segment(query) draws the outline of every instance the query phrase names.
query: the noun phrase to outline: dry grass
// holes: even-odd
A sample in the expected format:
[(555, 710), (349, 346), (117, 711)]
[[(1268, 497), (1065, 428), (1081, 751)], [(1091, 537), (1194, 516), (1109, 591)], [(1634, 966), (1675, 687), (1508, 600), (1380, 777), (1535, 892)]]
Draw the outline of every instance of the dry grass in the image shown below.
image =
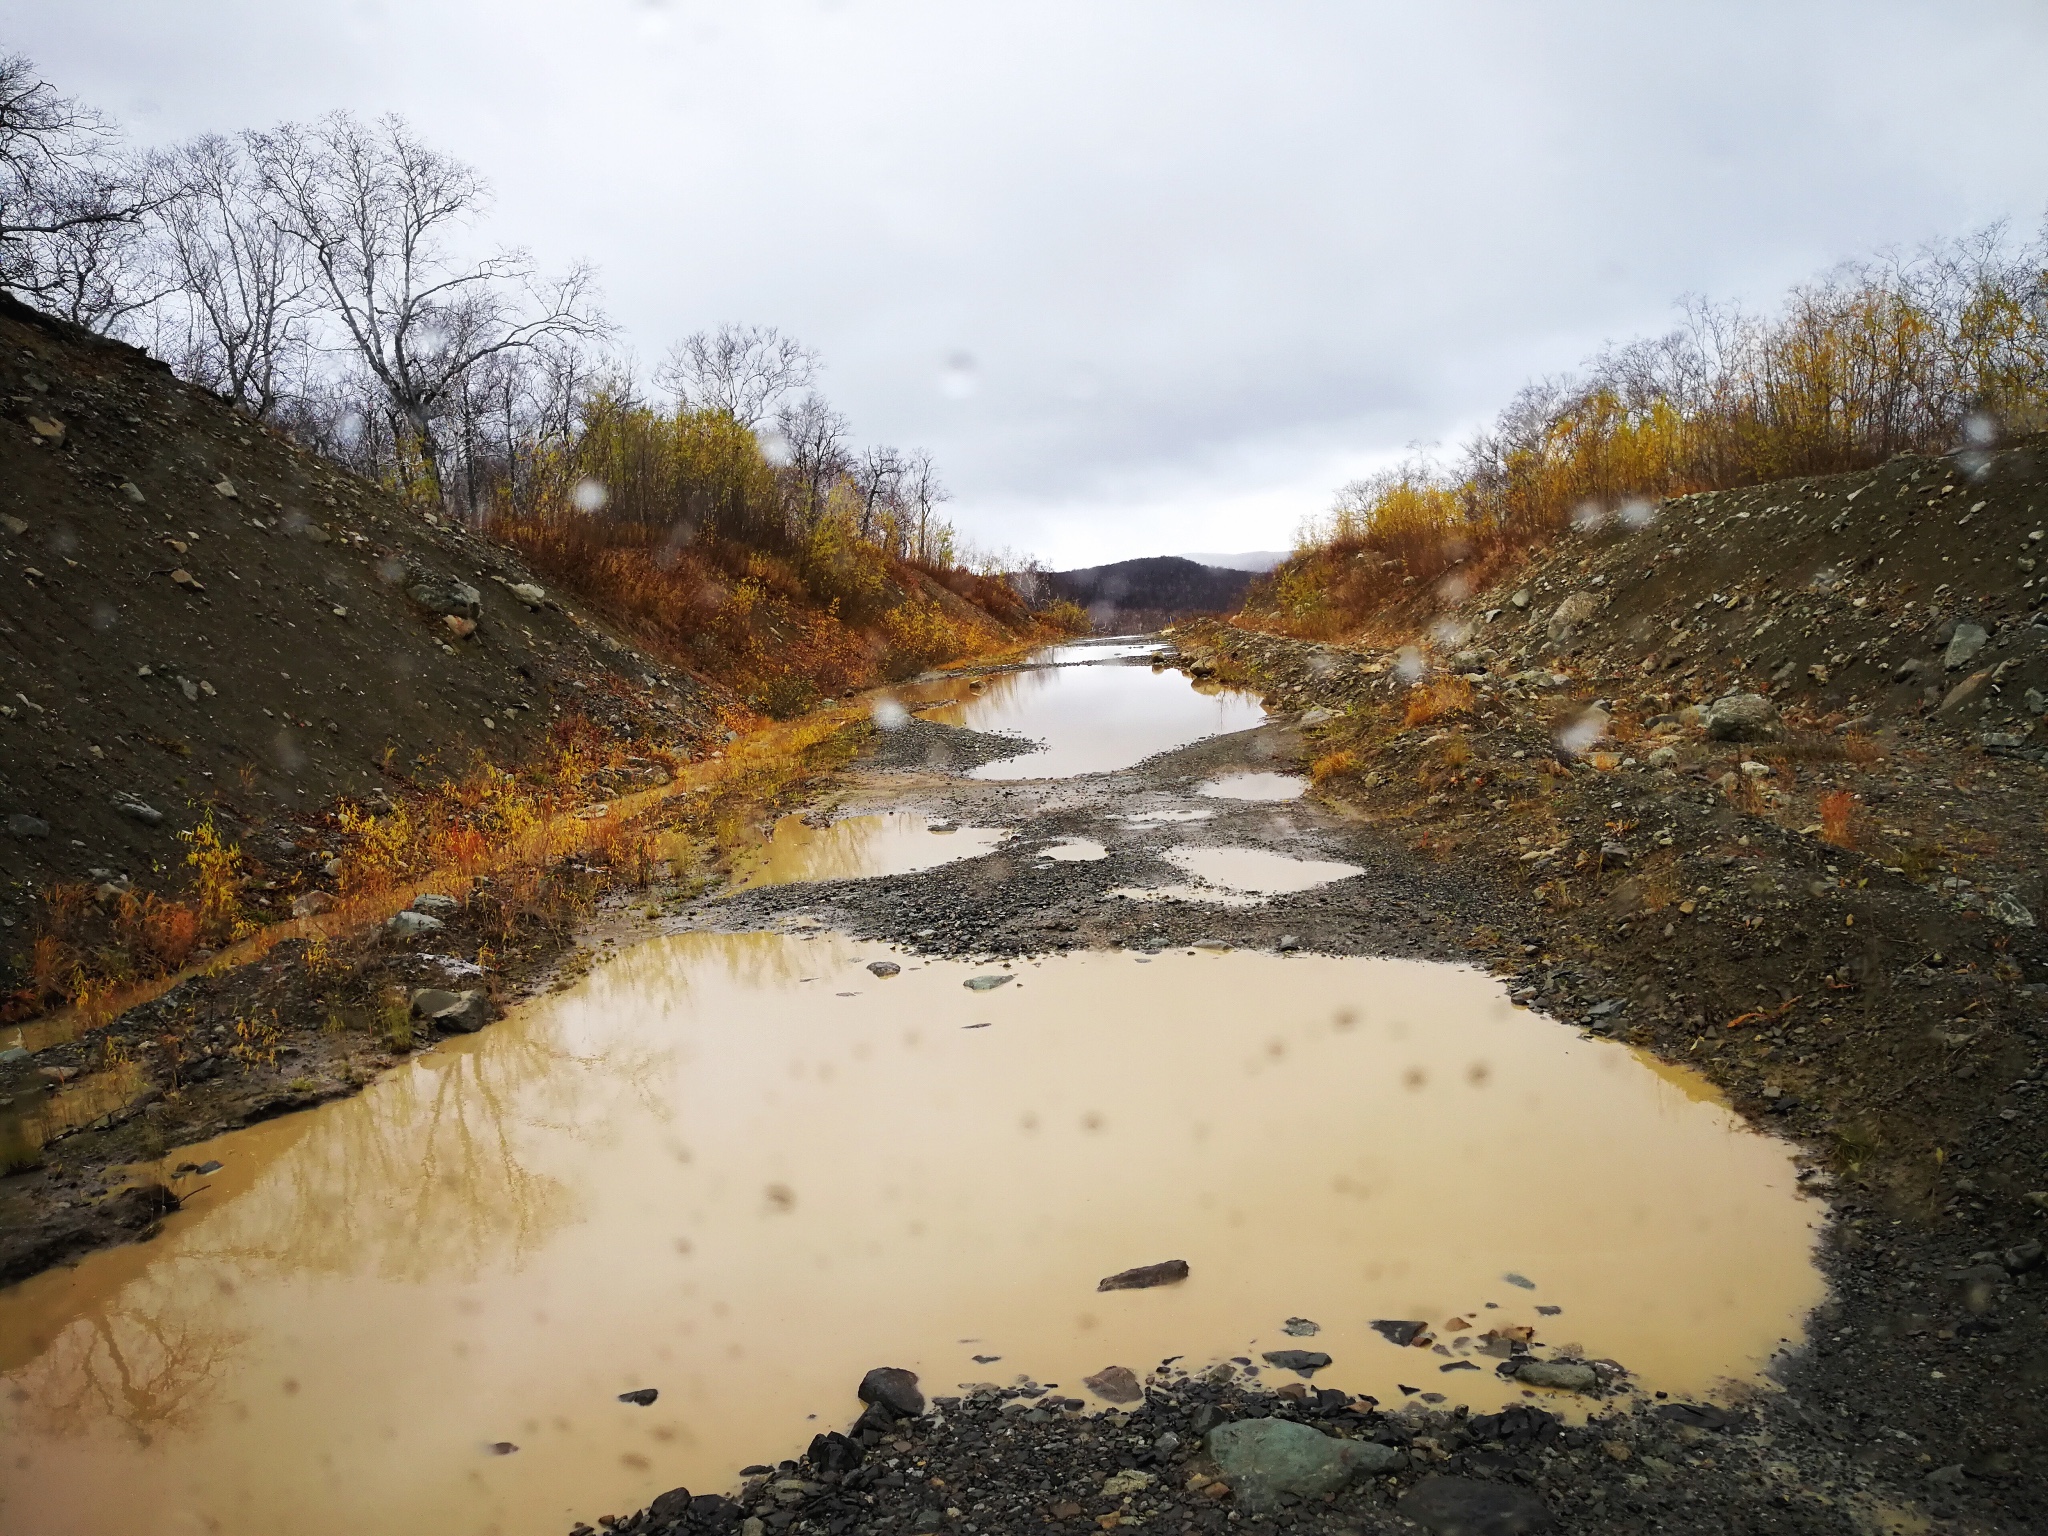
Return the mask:
[(1355, 773), (1359, 765), (1357, 754), (1352, 751), (1339, 749), (1319, 756), (1310, 764), (1310, 776), (1313, 783), (1320, 785)]
[(1819, 804), (1823, 840), (1846, 850), (1852, 850), (1857, 846), (1854, 823), (1857, 801), (1853, 792), (1839, 788), (1822, 797)]
[(1406, 697), (1403, 720), (1404, 729), (1429, 724), (1439, 719), (1470, 713), (1475, 699), (1473, 687), (1460, 676), (1447, 676), (1413, 687)]

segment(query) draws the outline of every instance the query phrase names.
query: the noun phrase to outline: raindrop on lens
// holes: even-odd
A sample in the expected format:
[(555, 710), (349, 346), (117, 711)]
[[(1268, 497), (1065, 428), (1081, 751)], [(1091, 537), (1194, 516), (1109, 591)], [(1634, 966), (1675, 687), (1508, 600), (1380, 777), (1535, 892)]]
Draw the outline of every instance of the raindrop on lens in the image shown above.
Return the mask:
[(975, 359), (965, 352), (956, 352), (948, 357), (942, 365), (939, 378), (940, 392), (949, 399), (964, 400), (974, 395), (979, 388)]
[(1654, 521), (1656, 514), (1655, 506), (1646, 500), (1635, 498), (1624, 502), (1618, 512), (1619, 520), (1631, 530), (1644, 528)]
[(880, 730), (891, 731), (901, 729), (909, 722), (909, 713), (903, 705), (894, 699), (884, 697), (875, 701), (871, 713), (875, 724)]
[(587, 478), (578, 482), (572, 493), (572, 501), (577, 510), (587, 513), (594, 513), (602, 509), (608, 501), (608, 492), (601, 482)]
[(1420, 650), (1412, 646), (1404, 646), (1397, 654), (1394, 669), (1397, 680), (1410, 685), (1420, 680), (1425, 671), (1425, 663)]
[(1607, 519), (1607, 510), (1595, 502), (1588, 500), (1573, 511), (1571, 518), (1571, 524), (1574, 530), (1581, 533), (1590, 533), (1596, 531), (1604, 525)]

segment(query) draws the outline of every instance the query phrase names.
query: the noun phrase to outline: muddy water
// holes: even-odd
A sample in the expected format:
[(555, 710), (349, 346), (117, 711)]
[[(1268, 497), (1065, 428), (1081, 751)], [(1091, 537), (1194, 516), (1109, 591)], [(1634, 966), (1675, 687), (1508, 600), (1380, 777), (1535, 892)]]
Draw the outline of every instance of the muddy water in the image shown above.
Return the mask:
[(1196, 793), (1212, 798), (1246, 801), (1285, 801), (1301, 798), (1308, 786), (1308, 781), (1300, 776), (1273, 772), (1240, 772), (1199, 786)]
[(914, 812), (885, 812), (844, 817), (819, 828), (799, 813), (780, 818), (757, 850), (737, 861), (734, 885), (739, 888), (795, 882), (861, 878), (912, 873), (991, 852), (1010, 835), (1005, 828), (960, 827)]
[[(1039, 666), (990, 678), (980, 693), (963, 693), (918, 711), (924, 718), (986, 732), (1016, 734), (1045, 745), (1035, 751), (983, 765), (969, 776), (986, 780), (1056, 778), (1128, 768), (1146, 758), (1217, 735), (1252, 729), (1266, 718), (1258, 700), (1251, 695), (1195, 683), (1178, 672), (1159, 673), (1125, 660), (1087, 664), (1080, 658), (1069, 664)], [(1059, 648), (1035, 658), (1045, 663), (1065, 650), (1090, 651), (1093, 647)]]
[[(1367, 1327), (1372, 1318), (1427, 1319), (1451, 1342), (1503, 1323), (1628, 1364), (1647, 1389), (1698, 1391), (1753, 1372), (1821, 1293), (1810, 1259), (1819, 1209), (1797, 1199), (1786, 1146), (1751, 1134), (1690, 1079), (1511, 1007), (1486, 976), (1417, 962), (1195, 953), (1095, 953), (1015, 966), (1010, 985), (970, 992), (974, 966), (912, 961), (891, 981), (864, 969), (888, 949), (833, 937), (693, 935), (643, 944), (567, 992), (398, 1070), (360, 1096), (181, 1153), (226, 1164), (157, 1242), (103, 1253), (0, 1295), (1, 1527), (48, 1535), (111, 1531), (552, 1533), (678, 1485), (727, 1488), (740, 1464), (796, 1453), (816, 1428), (844, 1426), (859, 1372), (879, 1362), (912, 1366), (932, 1390), (1026, 1373), (1079, 1395), (1082, 1373), (1301, 1346), (1280, 1324), (1307, 1316), (1335, 1362), (1316, 1382), (1400, 1402), (1402, 1384), (1489, 1406), (1509, 1395), (1490, 1369), (1443, 1371), (1471, 1346), (1397, 1350)], [(1097, 1294), (1099, 1276), (1170, 1257), (1189, 1260), (1193, 1278), (1168, 1289)], [(614, 1400), (642, 1386), (661, 1390), (651, 1409)]]
[(1165, 859), (1206, 884), (1232, 891), (1266, 895), (1297, 892), (1315, 889), (1365, 873), (1357, 866), (1334, 861), (1293, 858), (1265, 849), (1232, 846), (1198, 847), (1173, 848), (1164, 855)]

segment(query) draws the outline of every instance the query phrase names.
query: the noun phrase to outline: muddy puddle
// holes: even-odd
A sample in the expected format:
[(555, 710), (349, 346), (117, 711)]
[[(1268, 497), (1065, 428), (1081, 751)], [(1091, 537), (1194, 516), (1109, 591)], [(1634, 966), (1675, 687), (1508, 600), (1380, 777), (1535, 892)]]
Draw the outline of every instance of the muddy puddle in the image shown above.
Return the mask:
[(1249, 771), (1227, 775), (1199, 786), (1196, 792), (1206, 797), (1229, 800), (1261, 802), (1277, 802), (1298, 799), (1307, 791), (1308, 780), (1296, 775), (1274, 772)]
[[(1539, 1351), (1615, 1358), (1648, 1390), (1701, 1392), (1754, 1374), (1822, 1293), (1811, 1259), (1821, 1208), (1798, 1198), (1788, 1146), (1751, 1133), (1696, 1080), (1517, 1009), (1479, 972), (1418, 962), (1196, 952), (1099, 952), (1004, 967), (932, 962), (827, 935), (686, 935), (641, 944), (567, 991), (401, 1067), (357, 1097), (179, 1152), (223, 1165), (154, 1243), (104, 1252), (0, 1294), (1, 1526), (45, 1536), (106, 1531), (554, 1533), (674, 1487), (728, 1488), (741, 1465), (798, 1453), (811, 1434), (853, 1417), (852, 1385), (870, 1365), (911, 1366), (931, 1392), (1026, 1374), (1080, 1398), (1086, 1372), (1313, 1347), (1334, 1357), (1314, 1382), (1402, 1402), (1404, 1386), (1487, 1407), (1515, 1396), (1478, 1344), (1485, 1330), (1533, 1328)], [(1101, 1276), (1170, 1258), (1189, 1261), (1191, 1278), (1166, 1288), (1098, 1294)], [(1428, 1322), (1440, 1348), (1398, 1348), (1372, 1330), (1376, 1318)], [(642, 1387), (660, 1391), (649, 1408), (617, 1401)]]
[(1010, 835), (1007, 829), (958, 825), (913, 812), (893, 811), (842, 817), (820, 827), (802, 813), (781, 817), (756, 848), (736, 859), (733, 883), (736, 890), (771, 884), (862, 878), (913, 873), (992, 852)]
[(906, 689), (903, 700), (922, 718), (984, 732), (1015, 735), (1043, 744), (1037, 750), (977, 767), (968, 776), (985, 780), (1056, 778), (1126, 769), (1151, 756), (1215, 736), (1251, 729), (1266, 719), (1257, 697), (1194, 681), (1177, 672), (1158, 672), (1131, 659), (1151, 652), (1149, 644), (1118, 658), (1113, 647), (1069, 646), (1035, 654), (1031, 667), (979, 680), (980, 687), (951, 681), (920, 692)]

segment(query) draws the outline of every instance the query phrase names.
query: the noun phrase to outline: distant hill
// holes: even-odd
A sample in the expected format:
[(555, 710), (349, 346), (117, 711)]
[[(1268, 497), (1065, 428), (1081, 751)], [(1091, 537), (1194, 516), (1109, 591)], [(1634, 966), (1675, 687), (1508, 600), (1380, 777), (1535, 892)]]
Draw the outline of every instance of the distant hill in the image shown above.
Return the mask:
[(1288, 551), (1248, 551), (1231, 554), (1207, 553), (1186, 553), (1179, 557), (1210, 567), (1260, 574), (1270, 571), (1288, 558)]
[(1219, 568), (1179, 556), (1158, 556), (1047, 574), (1044, 580), (1052, 596), (1072, 601), (1089, 610), (1097, 631), (1148, 628), (1190, 614), (1235, 612), (1253, 576), (1248, 570)]

